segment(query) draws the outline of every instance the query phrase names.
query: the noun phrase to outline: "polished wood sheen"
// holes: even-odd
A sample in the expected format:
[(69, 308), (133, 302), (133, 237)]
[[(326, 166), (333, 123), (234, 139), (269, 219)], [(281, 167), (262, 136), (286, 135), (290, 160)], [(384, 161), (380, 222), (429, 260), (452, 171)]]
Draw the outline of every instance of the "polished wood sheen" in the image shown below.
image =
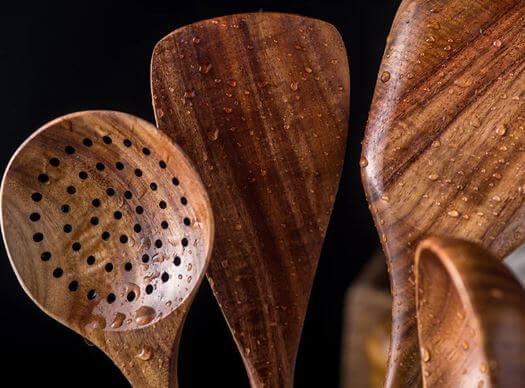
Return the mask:
[(295, 361), (312, 283), (339, 182), (345, 152), (349, 103), (349, 70), (344, 45), (334, 27), (318, 20), (283, 14), (256, 13), (223, 17), (204, 21), (177, 30), (158, 42), (153, 53), (151, 83), (157, 125), (181, 146), (195, 162), (209, 193), (216, 214), (217, 236), (214, 257), (207, 273), (208, 278), (241, 353), (253, 387), (292, 387)]
[(418, 344), (416, 327), (413, 261), (415, 247), (422, 238), (431, 235), (456, 237), (478, 242), (500, 260), (525, 241), (525, 208), (522, 204), (525, 197), (525, 2), (521, 0), (446, 0), (406, 1), (401, 4), (390, 33), (380, 69), (363, 145), (361, 164), (363, 181), (372, 213), (388, 260), (393, 296), (393, 328), (386, 387), (405, 387), (416, 386), (420, 382)]
[(177, 387), (176, 365), (178, 344), (184, 319), (207, 267), (213, 241), (214, 224), (210, 203), (203, 185), (191, 162), (171, 140), (152, 125), (138, 118), (118, 112), (92, 111), (71, 114), (48, 123), (30, 137), (17, 151), (11, 160), (3, 178), (1, 196), (1, 223), (3, 236), (13, 268), (25, 291), (43, 311), (97, 345), (113, 360), (134, 387)]
[(525, 291), (506, 266), (478, 245), (464, 241), (438, 238), (430, 238), (419, 244), (416, 255), (417, 318), (424, 386), (429, 388), (484, 387), (514, 388), (522, 386), (525, 379)]

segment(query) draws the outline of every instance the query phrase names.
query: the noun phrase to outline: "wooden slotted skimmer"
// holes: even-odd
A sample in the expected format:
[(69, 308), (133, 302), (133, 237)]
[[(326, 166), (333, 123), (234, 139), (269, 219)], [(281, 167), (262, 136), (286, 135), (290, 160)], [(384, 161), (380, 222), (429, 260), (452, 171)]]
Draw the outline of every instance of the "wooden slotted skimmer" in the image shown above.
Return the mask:
[(2, 231), (11, 262), (21, 284), (33, 301), (46, 313), (94, 343), (114, 361), (134, 387), (177, 387), (176, 368), (178, 343), (184, 319), (208, 264), (213, 240), (214, 224), (210, 203), (202, 183), (191, 162), (173, 142), (151, 124), (130, 115), (115, 112), (93, 111), (67, 115), (51, 122), (32, 135), (18, 150), (11, 160), (3, 179), (1, 197), (1, 219)]

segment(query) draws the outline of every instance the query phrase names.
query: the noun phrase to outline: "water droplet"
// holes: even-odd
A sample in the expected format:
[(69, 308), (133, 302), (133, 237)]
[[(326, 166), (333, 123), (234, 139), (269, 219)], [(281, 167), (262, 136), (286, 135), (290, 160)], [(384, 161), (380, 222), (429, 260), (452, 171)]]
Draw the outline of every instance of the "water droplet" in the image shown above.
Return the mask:
[(481, 124), (481, 120), (480, 122), (479, 116), (478, 118), (475, 114), (472, 119), (470, 121), (471, 126), (475, 127), (479, 127)]
[(499, 40), (495, 40), (493, 43), (494, 46), (497, 47), (501, 47), (502, 43), (501, 40), (497, 39)]
[(292, 82), (290, 85), (290, 89), (293, 91), (297, 91), (298, 89), (298, 83), (296, 82)]
[(211, 64), (206, 62), (200, 65), (199, 66), (199, 72), (203, 74), (209, 74), (207, 73), (211, 70), (212, 66)]
[(427, 348), (423, 347), (422, 350), (422, 358), (424, 362), (429, 362), (431, 357), (429, 350)]
[(152, 350), (148, 347), (143, 347), (136, 357), (144, 361), (147, 361), (151, 359), (152, 355)]
[(86, 326), (85, 324), (85, 329), (88, 331), (92, 331), (96, 330), (103, 329), (106, 327), (106, 322), (104, 318), (100, 316), (95, 316)]
[(441, 142), (438, 140), (436, 140), (432, 142), (432, 147), (436, 148), (440, 146), (441, 146)]
[(453, 48), (449, 45), (447, 45), (442, 49), (446, 51), (449, 51)]
[(460, 213), (456, 210), (452, 210), (447, 213), (450, 217), (456, 218), (459, 217)]
[(155, 310), (151, 307), (147, 306), (141, 306), (136, 312), (135, 320), (138, 325), (145, 325), (149, 323), (154, 319), (156, 314)]
[(219, 135), (219, 130), (217, 129), (213, 130), (215, 131), (208, 132), (208, 139), (211, 141), (216, 141), (218, 139)]
[(382, 75), (381, 73), (381, 78), (380, 78), (383, 83), (385, 83), (389, 81), (391, 77), (391, 76), (390, 72), (386, 71), (383, 71)]
[(201, 41), (200, 38), (195, 36), (195, 37), (192, 38), (192, 42), (194, 45), (198, 45), (200, 42)]
[(490, 292), (491, 296), (496, 299), (500, 299), (503, 298), (503, 293), (500, 289), (494, 288), (490, 290)]
[(428, 179), (432, 181), (436, 181), (439, 177), (439, 175), (435, 173), (431, 173), (433, 174), (428, 175)]
[(362, 157), (359, 162), (359, 166), (362, 168), (364, 168), (368, 166), (368, 160), (366, 158)]
[(440, 23), (437, 21), (433, 21), (431, 22), (426, 26), (428, 27), (436, 30), (440, 29)]
[(464, 350), (468, 350), (469, 348), (469, 343), (467, 341), (463, 341), (462, 346)]
[(121, 327), (126, 317), (126, 315), (122, 313), (118, 312), (117, 312), (113, 321), (111, 324), (111, 328), (115, 329)]
[(86, 344), (86, 345), (91, 347), (95, 346), (95, 344), (89, 340), (87, 338), (83, 337), (84, 341)]
[(228, 114), (232, 113), (233, 109), (230, 107), (225, 107), (224, 106), (223, 111)]
[(493, 200), (497, 202), (500, 202), (501, 201), (501, 197), (496, 195), (497, 196), (493, 196), (492, 199)]
[(482, 362), (480, 366), (480, 370), (482, 373), (486, 373), (488, 369), (487, 364), (484, 362)]
[(313, 71), (312, 68), (311, 68), (307, 66), (305, 66), (305, 72), (310, 73), (314, 72)]
[(507, 129), (505, 125), (506, 124), (502, 124), (497, 127), (496, 132), (499, 136), (504, 136), (506, 134), (507, 130)]

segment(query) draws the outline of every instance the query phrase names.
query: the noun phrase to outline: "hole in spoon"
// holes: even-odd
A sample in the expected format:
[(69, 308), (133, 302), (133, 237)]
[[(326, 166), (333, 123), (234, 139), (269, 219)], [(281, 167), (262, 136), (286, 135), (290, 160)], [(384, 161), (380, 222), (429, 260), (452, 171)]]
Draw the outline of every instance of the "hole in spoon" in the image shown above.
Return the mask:
[(79, 285), (78, 282), (79, 281), (74, 280), (69, 283), (68, 288), (71, 292), (73, 292), (77, 290)]
[(127, 295), (127, 299), (130, 303), (131, 302), (135, 299), (136, 296), (134, 291), (129, 291)]
[(115, 294), (113, 293), (109, 293), (106, 298), (108, 304), (111, 304), (115, 302), (116, 298)]
[(32, 194), (31, 197), (34, 202), (38, 202), (42, 200), (42, 194), (41, 194), (37, 192), (36, 192)]
[(53, 270), (53, 277), (58, 278), (59, 278), (63, 275), (63, 271), (62, 268), (58, 267)]
[(97, 294), (95, 290), (94, 289), (90, 289), (92, 290), (89, 290), (87, 294), (87, 298), (90, 300), (94, 300), (96, 298)]

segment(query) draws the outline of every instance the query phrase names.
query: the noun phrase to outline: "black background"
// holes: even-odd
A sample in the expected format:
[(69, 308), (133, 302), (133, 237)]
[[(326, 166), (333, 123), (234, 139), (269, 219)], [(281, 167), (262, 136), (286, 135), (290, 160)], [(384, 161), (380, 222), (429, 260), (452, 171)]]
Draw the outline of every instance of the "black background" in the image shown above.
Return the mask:
[[(295, 13), (322, 19), (336, 25), (346, 43), (351, 67), (351, 104), (348, 146), (343, 178), (319, 266), (312, 294), (296, 368), (296, 387), (337, 387), (339, 378), (342, 311), (345, 292), (379, 242), (369, 214), (360, 181), (358, 161), (368, 111), (386, 38), (399, 1), (385, 0), (312, 1), (175, 1), (166, 4), (154, 1), (98, 4), (92, 2), (46, 3), (35, 4), (20, 2), (0, 10), (0, 125), (1, 145), (0, 162), (3, 170), (13, 152), (27, 136), (49, 120), (70, 112), (91, 109), (108, 109), (124, 111), (154, 122), (149, 85), (150, 56), (155, 43), (174, 29), (199, 20), (227, 14), (264, 10)], [(82, 338), (45, 315), (30, 300), (19, 286), (3, 248), (0, 254), (1, 367), (3, 386), (79, 387), (88, 386), (127, 387), (126, 380), (103, 353), (85, 343)], [(247, 387), (248, 383), (241, 360), (206, 280), (198, 294), (185, 326), (180, 348), (179, 375), (181, 387)]]

